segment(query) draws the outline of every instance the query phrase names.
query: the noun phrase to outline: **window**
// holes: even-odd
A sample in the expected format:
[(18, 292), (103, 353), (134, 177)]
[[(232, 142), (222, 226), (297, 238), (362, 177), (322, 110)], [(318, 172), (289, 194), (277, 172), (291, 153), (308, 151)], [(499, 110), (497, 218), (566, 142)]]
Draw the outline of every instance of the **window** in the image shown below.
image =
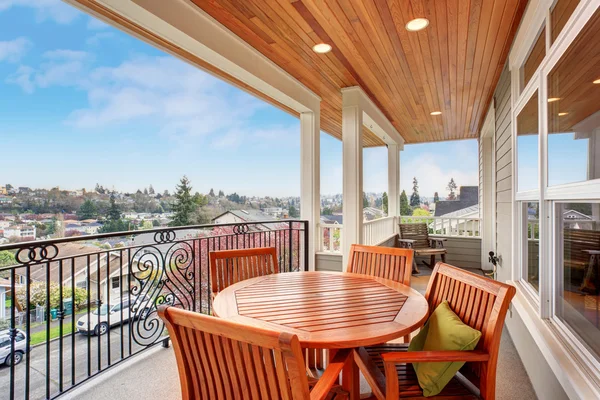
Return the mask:
[(562, 30), (569, 18), (572, 14), (575, 9), (580, 2), (580, 0), (557, 0), (551, 9), (550, 22), (551, 20), (551, 44), (554, 43), (556, 39)]
[(548, 182), (549, 186), (585, 181), (600, 178), (600, 165), (599, 161), (600, 145), (600, 60), (600, 47), (597, 38), (600, 33), (600, 12), (596, 14), (548, 74)]
[(600, 274), (598, 269), (600, 265), (600, 203), (573, 203), (561, 202), (556, 204), (555, 213), (556, 251), (556, 270), (559, 277), (557, 307), (557, 315), (574, 333), (578, 335), (596, 356), (600, 358)]
[(111, 289), (118, 289), (120, 286), (120, 276), (116, 276), (118, 277), (112, 277), (111, 280)]
[(517, 175), (519, 192), (537, 189), (539, 188), (538, 181), (538, 146), (539, 139), (538, 128), (538, 96), (537, 90), (520, 112), (517, 118), (517, 164), (518, 168)]
[(521, 70), (522, 80), (520, 88), (523, 89), (529, 82), (540, 65), (546, 54), (546, 48), (545, 27), (543, 27), (538, 35), (533, 47), (525, 61)]
[(523, 242), (522, 251), (523, 278), (527, 282), (537, 291), (539, 291), (539, 272), (540, 240), (539, 207), (539, 202), (521, 202), (522, 222), (522, 232), (521, 237)]

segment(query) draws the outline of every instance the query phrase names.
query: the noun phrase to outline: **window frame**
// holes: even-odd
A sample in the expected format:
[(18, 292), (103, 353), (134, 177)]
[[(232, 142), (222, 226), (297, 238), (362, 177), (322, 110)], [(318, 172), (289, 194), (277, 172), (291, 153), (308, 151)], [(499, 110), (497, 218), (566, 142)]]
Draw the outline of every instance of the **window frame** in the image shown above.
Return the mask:
[[(551, 43), (551, 10), (557, 0), (531, 0), (529, 6), (536, 10), (524, 18), (520, 26), (528, 26), (515, 36), (515, 42), (522, 42), (512, 50), (508, 60), (511, 73), (511, 115), (513, 152), (512, 157), (512, 182), (513, 186), (512, 263), (511, 271), (513, 280), (525, 299), (536, 311), (538, 317), (548, 323), (550, 328), (570, 354), (574, 356), (574, 361), (588, 373), (596, 382), (600, 380), (600, 356), (593, 353), (588, 347), (557, 314), (557, 302), (562, 294), (558, 292), (562, 287), (559, 281), (562, 271), (558, 271), (561, 255), (557, 254), (556, 211), (559, 203), (572, 202), (600, 202), (600, 179), (589, 180), (552, 186), (548, 186), (548, 75), (597, 11), (598, 7), (598, 0), (581, 0), (554, 41)], [(538, 96), (538, 125), (539, 133), (538, 166), (539, 190), (518, 191), (517, 128), (517, 116), (537, 89)], [(540, 237), (539, 274), (539, 295), (528, 282), (524, 273), (526, 266), (523, 256), (523, 232), (527, 232), (523, 227), (523, 203), (539, 201), (539, 233)], [(530, 81), (523, 88), (521, 70), (536, 41), (540, 30), (545, 28), (546, 37), (546, 54)]]

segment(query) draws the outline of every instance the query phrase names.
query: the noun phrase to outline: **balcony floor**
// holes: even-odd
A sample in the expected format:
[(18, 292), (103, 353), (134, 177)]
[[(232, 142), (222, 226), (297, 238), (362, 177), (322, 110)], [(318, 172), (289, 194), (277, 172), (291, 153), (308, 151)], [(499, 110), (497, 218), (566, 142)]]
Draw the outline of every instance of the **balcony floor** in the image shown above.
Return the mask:
[[(172, 347), (168, 349), (157, 347), (121, 365), (66, 395), (66, 399), (77, 399), (98, 400), (111, 399), (115, 400), (144, 399), (181, 400), (179, 381), (175, 359)], [(502, 337), (497, 374), (497, 390), (496, 399), (501, 400), (524, 399), (537, 399), (526, 372), (506, 329)], [(369, 392), (368, 387), (363, 379), (361, 383), (362, 392)]]
[[(181, 396), (176, 363), (172, 347), (167, 349), (158, 346), (118, 366), (70, 393), (64, 398), (73, 399), (103, 400), (108, 399), (118, 400), (139, 399), (181, 400)], [(497, 373), (497, 384), (496, 399), (501, 400), (524, 399), (537, 399), (535, 393), (519, 356), (508, 333), (505, 328), (502, 336)], [(417, 290), (424, 293), (429, 279), (429, 270), (424, 268), (422, 275), (413, 277), (412, 286)], [(369, 392), (369, 388), (365, 381), (361, 380), (361, 393)]]

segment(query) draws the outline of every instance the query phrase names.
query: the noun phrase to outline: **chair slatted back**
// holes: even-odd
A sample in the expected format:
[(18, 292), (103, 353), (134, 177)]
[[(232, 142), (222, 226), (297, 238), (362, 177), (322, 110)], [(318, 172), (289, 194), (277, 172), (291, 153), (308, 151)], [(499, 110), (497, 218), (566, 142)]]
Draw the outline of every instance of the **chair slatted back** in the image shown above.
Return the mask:
[(414, 249), (430, 248), (429, 235), (427, 224), (423, 223), (416, 223), (414, 224), (399, 224), (400, 238), (405, 239), (415, 240), (413, 247)]
[(240, 281), (260, 276), (272, 274), (279, 272), (276, 251), (275, 247), (240, 249), (232, 250), (214, 251), (210, 253), (211, 290), (214, 296), (227, 287)]
[(310, 398), (309, 389), (301, 348), (297, 336), (290, 334), (250, 327), (229, 321), (172, 307), (160, 306), (158, 315), (164, 320), (172, 340), (176, 356), (182, 392), (182, 400), (203, 399), (305, 400)]
[(480, 387), (482, 394), (496, 388), (489, 385), (495, 385), (495, 373), (501, 336), (505, 318), (509, 305), (516, 292), (515, 287), (464, 270), (438, 261), (431, 276), (425, 296), (429, 304), (429, 313), (433, 312), (437, 306), (445, 300), (448, 300), (450, 307), (461, 319), (464, 323), (482, 332), (482, 336), (476, 348), (489, 353), (490, 359), (487, 364), (475, 363), (466, 363), (465, 368), (474, 374), (485, 387)]
[(368, 246), (353, 244), (351, 247), (349, 261), (346, 272), (370, 275), (392, 280), (408, 285), (410, 284), (414, 251), (410, 249), (384, 247), (376, 246)]
[(572, 264), (577, 263), (583, 266), (587, 265), (590, 260), (590, 254), (584, 251), (587, 250), (600, 250), (600, 231), (596, 231), (579, 229), (564, 229), (564, 251), (565, 255), (564, 257), (565, 261)]

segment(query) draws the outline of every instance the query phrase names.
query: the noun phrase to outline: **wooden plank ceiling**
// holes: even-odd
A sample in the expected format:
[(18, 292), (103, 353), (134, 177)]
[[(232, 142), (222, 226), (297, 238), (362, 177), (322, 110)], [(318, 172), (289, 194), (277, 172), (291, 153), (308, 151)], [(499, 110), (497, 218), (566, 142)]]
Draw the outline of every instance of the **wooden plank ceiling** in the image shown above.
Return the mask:
[[(341, 88), (360, 85), (409, 143), (476, 138), (526, 4), (525, 0), (191, 0), (199, 7), (308, 87), (322, 97), (321, 129), (341, 139)], [(418, 32), (410, 32), (405, 29), (406, 22), (418, 17), (426, 17), (430, 22), (427, 28)], [(313, 45), (323, 42), (333, 45), (333, 50), (325, 55), (312, 52)], [(384, 145), (374, 134), (366, 134), (365, 146)], [(432, 111), (442, 111), (442, 116), (430, 116)]]

